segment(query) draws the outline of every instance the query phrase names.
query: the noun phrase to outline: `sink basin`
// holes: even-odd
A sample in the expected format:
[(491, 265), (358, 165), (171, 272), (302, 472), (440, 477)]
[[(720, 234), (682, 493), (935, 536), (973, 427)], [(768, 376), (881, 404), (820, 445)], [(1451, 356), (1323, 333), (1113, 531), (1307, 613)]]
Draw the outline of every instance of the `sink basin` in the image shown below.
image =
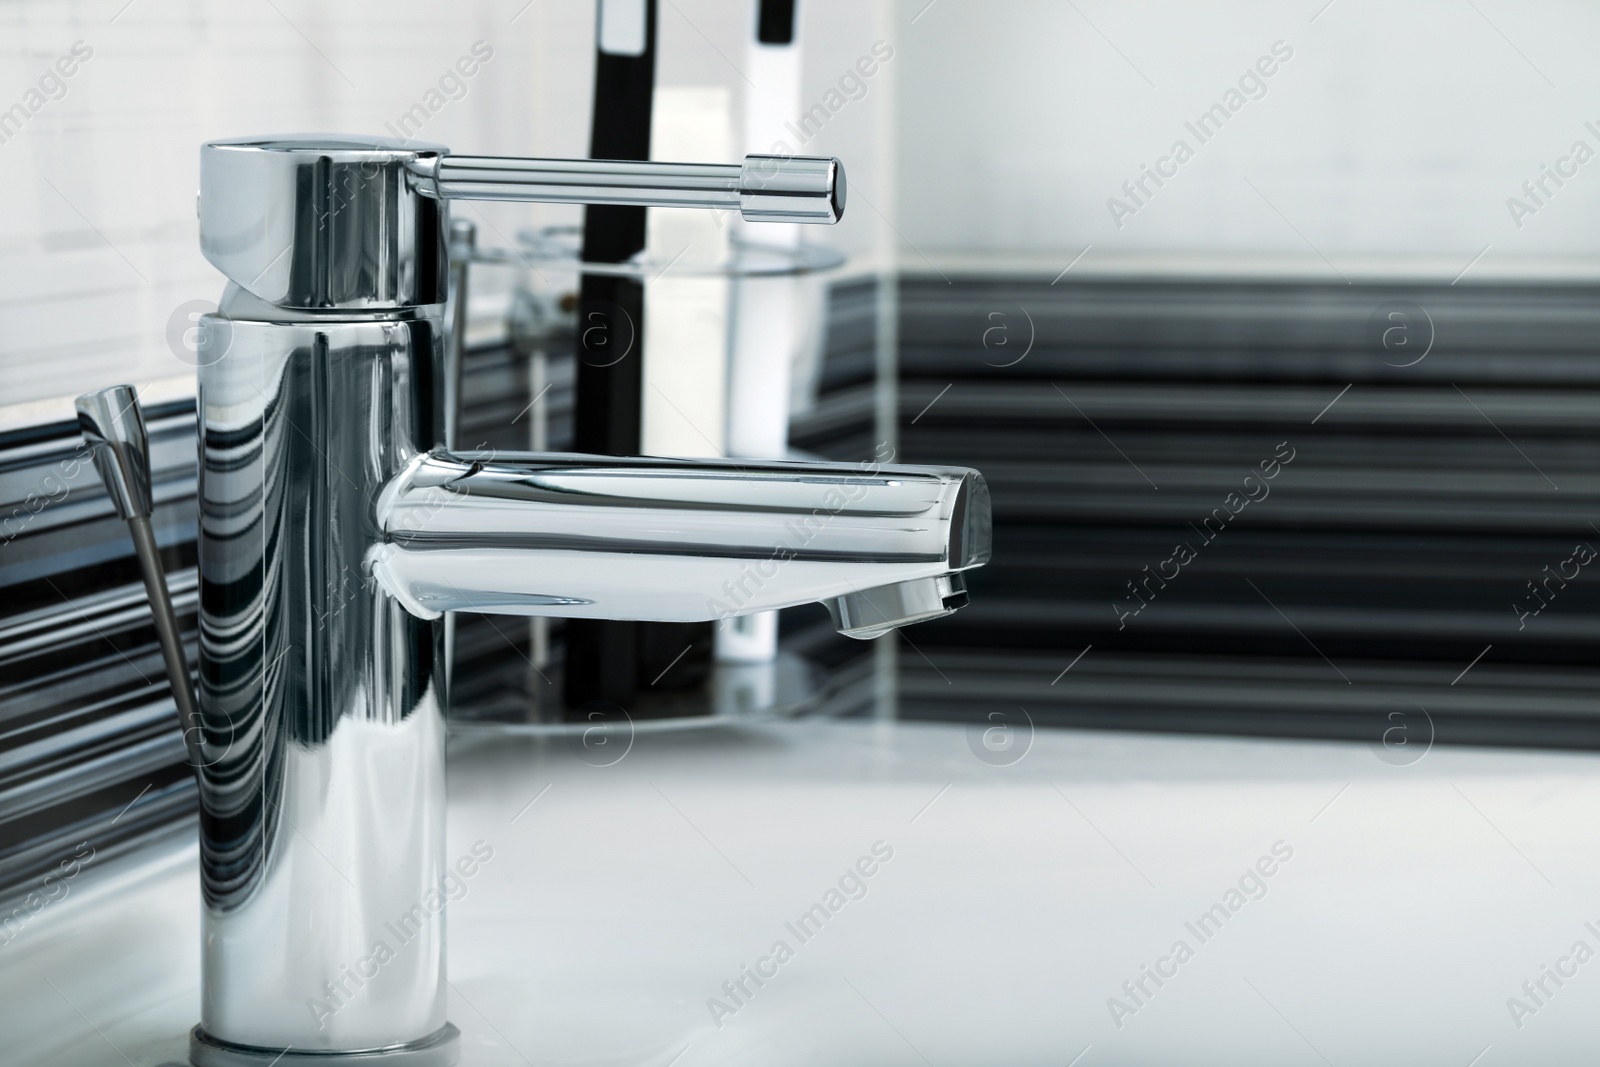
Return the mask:
[[(1600, 963), (1589, 964), (1515, 1019), (1507, 1003), (1581, 940), (1598, 949), (1600, 857), (1578, 839), (1600, 812), (1596, 757), (1580, 754), (1436, 748), (1411, 766), (1393, 766), (1362, 745), (1039, 730), (1006, 761), (986, 760), (983, 734), (950, 725), (797, 720), (689, 733), (640, 733), (614, 762), (573, 739), (465, 735), (452, 741), (449, 855), (461, 873), (450, 886), (450, 1019), (462, 1030), (462, 1065), (901, 1064), (1454, 1063), (1576, 1063), (1599, 1050)], [(199, 1008), (198, 885), (193, 841), (180, 838), (133, 856), (93, 862), (0, 949), (0, 1026), (7, 1065), (85, 1067), (181, 1063)]]

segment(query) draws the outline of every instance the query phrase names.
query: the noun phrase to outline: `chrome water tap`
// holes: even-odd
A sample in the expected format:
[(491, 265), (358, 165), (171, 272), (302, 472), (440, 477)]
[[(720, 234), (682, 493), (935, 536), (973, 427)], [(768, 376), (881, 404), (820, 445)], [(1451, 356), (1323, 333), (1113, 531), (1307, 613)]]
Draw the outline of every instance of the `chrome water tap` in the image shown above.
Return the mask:
[(966, 600), (960, 574), (989, 555), (988, 496), (980, 475), (963, 469), (458, 452), (444, 449), (443, 354), (448, 200), (490, 199), (734, 209), (749, 219), (831, 223), (843, 212), (845, 183), (837, 160), (750, 156), (741, 166), (455, 157), (439, 146), (331, 136), (209, 142), (201, 150), (200, 230), (203, 253), (229, 280), (217, 315), (206, 317), (199, 353), (200, 538), (201, 867), (204, 905), (202, 1019), (190, 1037), (194, 1065), (454, 1064), (458, 1033), (447, 1021), (443, 905), (453, 873), (445, 852), (445, 662), (441, 613), (452, 611), (693, 622), (822, 600), (843, 632), (863, 638), (952, 611)]

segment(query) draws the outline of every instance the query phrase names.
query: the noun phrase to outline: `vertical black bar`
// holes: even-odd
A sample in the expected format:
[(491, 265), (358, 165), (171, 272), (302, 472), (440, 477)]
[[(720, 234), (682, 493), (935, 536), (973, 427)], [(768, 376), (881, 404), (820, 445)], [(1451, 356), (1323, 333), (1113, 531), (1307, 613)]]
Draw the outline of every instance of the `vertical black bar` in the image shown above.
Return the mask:
[[(641, 446), (643, 286), (635, 279), (585, 275), (581, 278), (575, 392), (574, 448), (584, 453), (637, 456)], [(592, 159), (649, 159), (654, 84), (657, 0), (646, 0), (644, 48), (639, 55), (611, 54), (597, 44), (590, 154)], [(596, 699), (624, 705), (632, 703), (637, 672), (637, 624), (623, 621), (572, 619), (565, 626), (564, 698), (569, 714)], [(623, 262), (646, 247), (646, 208), (596, 204), (585, 210), (582, 258), (591, 262)]]
[[(581, 277), (574, 443), (578, 451), (635, 456), (640, 450), (640, 407), (642, 380), (643, 287), (634, 279), (587, 275)], [(645, 160), (649, 158), (653, 105), (657, 0), (645, 0), (646, 23), (644, 47), (640, 55), (611, 54), (597, 48), (590, 154), (595, 159)], [(582, 254), (586, 262), (622, 262), (645, 249), (647, 208), (597, 204), (586, 208)]]
[(788, 45), (793, 44), (796, 0), (757, 0), (757, 39), (759, 43), (771, 45)]

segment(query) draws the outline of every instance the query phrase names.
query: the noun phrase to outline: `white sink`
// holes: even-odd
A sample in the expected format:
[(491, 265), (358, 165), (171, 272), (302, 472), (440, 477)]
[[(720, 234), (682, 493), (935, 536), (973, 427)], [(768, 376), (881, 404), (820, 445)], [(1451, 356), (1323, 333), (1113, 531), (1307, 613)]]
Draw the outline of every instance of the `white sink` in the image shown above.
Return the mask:
[[(614, 766), (561, 740), (458, 738), (451, 753), (450, 857), (493, 849), (448, 909), (452, 1019), (463, 1031), (462, 1065), (963, 1064), (1516, 1064), (1590, 1063), (1600, 1048), (1600, 959), (1584, 965), (1535, 1005), (1522, 989), (1581, 940), (1600, 952), (1600, 855), (1587, 836), (1600, 819), (1600, 761), (1591, 755), (1436, 748), (1414, 766), (1389, 766), (1365, 746), (1040, 730), (1019, 763), (994, 767), (976, 758), (963, 728), (920, 724), (796, 722), (714, 731), (643, 735)], [(184, 1060), (187, 1028), (198, 1020), (198, 886), (193, 843), (179, 842), (127, 859), (94, 863), (0, 950), (0, 1062), (21, 1067), (137, 1067)], [(804, 942), (789, 926), (815, 904), (838, 906)], [(723, 988), (759, 964), (771, 976), (736, 1002)], [(827, 895), (863, 856), (865, 896)], [(1204, 942), (1185, 924), (1238, 900)], [(1141, 974), (1184, 940), (1193, 958), (1168, 960), (1162, 986)], [(1247, 877), (1237, 899), (1226, 894), (1279, 841), (1269, 877)], [(1513, 1020), (1508, 997), (1537, 1009)]]

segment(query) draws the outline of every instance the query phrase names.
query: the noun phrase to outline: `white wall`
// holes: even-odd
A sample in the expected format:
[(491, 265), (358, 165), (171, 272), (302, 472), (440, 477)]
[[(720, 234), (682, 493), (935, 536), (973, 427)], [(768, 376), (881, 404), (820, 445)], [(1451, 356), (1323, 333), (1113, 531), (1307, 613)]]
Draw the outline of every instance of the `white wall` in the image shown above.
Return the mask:
[[(26, 92), (79, 40), (92, 54), (65, 83), (65, 94), (44, 103), (0, 151), (0, 405), (126, 380), (136, 383), (191, 371), (171, 353), (165, 337), (169, 316), (179, 304), (220, 295), (221, 279), (198, 254), (195, 218), (198, 144), (207, 138), (305, 130), (381, 133), (481, 39), (494, 55), (428, 123), (420, 137), (491, 153), (584, 152), (593, 8), (542, 1), (521, 12), (526, 0), (469, 0), (446, 4), (399, 0), (273, 0), (273, 4), (199, 0), (17, 0), (0, 7), (0, 111), (26, 99)], [(484, 214), (507, 235), (538, 215), (530, 208), (491, 206)], [(583, 80), (576, 94), (567, 79), (574, 74)]]
[[(1060, 268), (1090, 244), (1080, 268), (1223, 262), (1270, 263), (1327, 278), (1417, 269), (1451, 278), (1488, 246), (1473, 275), (1593, 269), (1600, 256), (1600, 160), (1589, 163), (1518, 229), (1505, 202), (1580, 139), (1599, 152), (1600, 87), (1591, 48), (1600, 37), (1600, 5), (1573, 0), (1415, 0), (1411, 2), (1328, 0), (1113, 3), (1109, 0), (897, 1), (894, 36), (900, 84), (901, 228), (915, 249), (958, 262), (1010, 257)], [(1203, 145), (1184, 128), (1280, 39), (1295, 52), (1267, 82), (1266, 96), (1244, 104), (1215, 139)], [(1182, 137), (1196, 156), (1118, 228), (1106, 202)]]

